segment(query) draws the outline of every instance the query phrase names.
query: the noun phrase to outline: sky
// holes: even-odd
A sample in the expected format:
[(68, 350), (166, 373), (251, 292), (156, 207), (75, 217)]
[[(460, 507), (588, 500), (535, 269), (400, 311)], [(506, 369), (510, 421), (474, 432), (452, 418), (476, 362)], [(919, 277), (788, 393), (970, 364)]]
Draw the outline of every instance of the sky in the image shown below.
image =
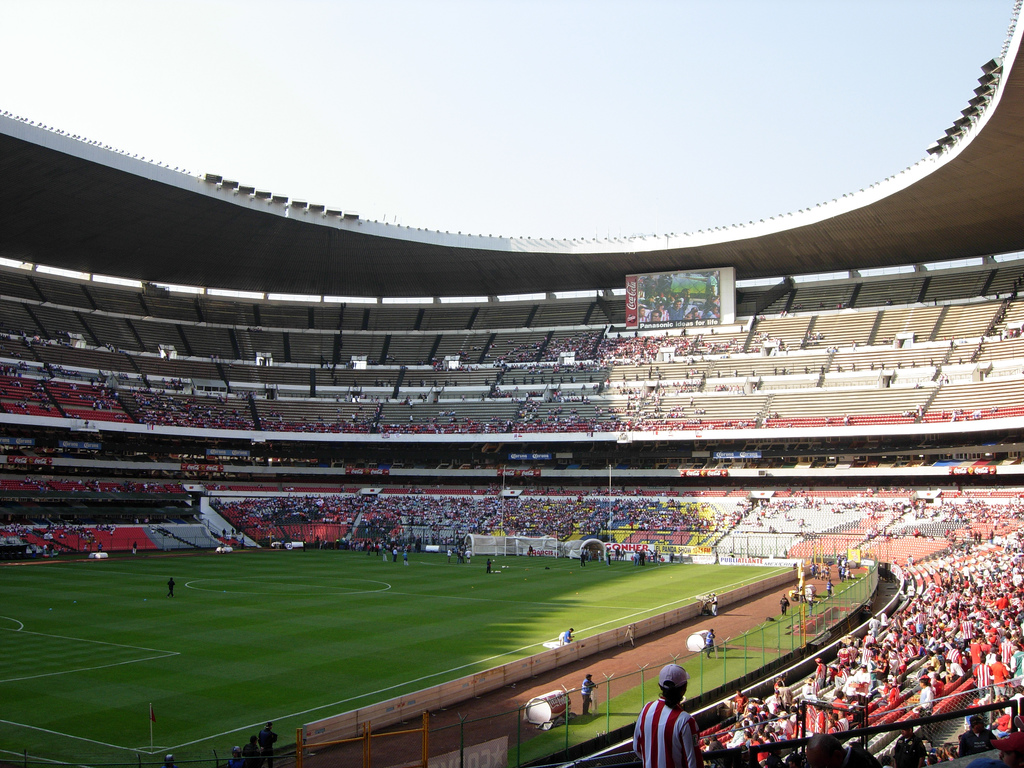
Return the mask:
[(972, 98), (982, 64), (999, 54), (1010, 20), (1013, 0), (630, 0), (385, 0), (201, 2), (0, 0), (0, 109), (198, 174), (213, 173), (277, 194), (358, 213), (364, 218), (441, 231), (521, 237), (584, 238), (691, 232), (796, 211), (865, 187), (919, 161)]

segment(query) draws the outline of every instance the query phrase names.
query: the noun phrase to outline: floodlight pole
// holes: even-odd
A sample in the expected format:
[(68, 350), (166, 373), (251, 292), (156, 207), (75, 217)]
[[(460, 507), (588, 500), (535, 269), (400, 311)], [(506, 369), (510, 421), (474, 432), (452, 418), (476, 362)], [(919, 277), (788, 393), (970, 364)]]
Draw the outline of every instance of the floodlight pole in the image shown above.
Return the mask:
[(610, 537), (613, 521), (612, 487), (612, 466), (609, 460), (608, 469), (608, 521), (607, 525), (609, 534)]

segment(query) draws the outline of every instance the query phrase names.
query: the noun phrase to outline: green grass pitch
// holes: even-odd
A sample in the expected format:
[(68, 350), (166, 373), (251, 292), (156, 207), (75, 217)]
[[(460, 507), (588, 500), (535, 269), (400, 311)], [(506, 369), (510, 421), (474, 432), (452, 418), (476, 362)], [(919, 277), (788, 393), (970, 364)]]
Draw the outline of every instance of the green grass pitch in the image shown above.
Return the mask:
[[(485, 669), (543, 650), (540, 644), (572, 625), (581, 638), (677, 607), (708, 591), (722, 592), (783, 570), (742, 567), (593, 565), (581, 569), (577, 561), (518, 557), (494, 558), (496, 574), (485, 575), (485, 558), (475, 558), (471, 565), (449, 564), (444, 555), (412, 554), (409, 567), (363, 553), (297, 551), (185, 556), (116, 557), (103, 561), (70, 561), (0, 567), (0, 759), (13, 760), (25, 755), (77, 762), (136, 762), (138, 756), (173, 751), (179, 761), (228, 755), (232, 745), (244, 743), (270, 718), (283, 743), (293, 743), (295, 728), (308, 722)], [(175, 598), (165, 597), (170, 576), (176, 580)], [(156, 718), (150, 750), (150, 702)]]

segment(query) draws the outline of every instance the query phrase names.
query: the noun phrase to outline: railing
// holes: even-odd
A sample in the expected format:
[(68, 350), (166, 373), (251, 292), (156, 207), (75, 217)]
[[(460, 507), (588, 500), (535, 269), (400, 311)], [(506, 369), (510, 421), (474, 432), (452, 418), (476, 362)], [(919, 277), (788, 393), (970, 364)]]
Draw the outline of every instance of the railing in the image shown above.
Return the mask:
[[(890, 736), (895, 740), (896, 732), (908, 726), (918, 732), (927, 735), (929, 730), (938, 726), (954, 727), (969, 717), (999, 710), (1012, 709), (1015, 720), (1021, 714), (1020, 700), (1012, 699), (1005, 702), (956, 710), (928, 717), (904, 720), (897, 723), (830, 734), (842, 743), (857, 741), (865, 750), (873, 737)], [(804, 753), (809, 742), (813, 739), (813, 735), (797, 739), (759, 744), (754, 749), (736, 748), (706, 752), (702, 755), (706, 766), (718, 768), (758, 768), (758, 754), (797, 752), (801, 757), (800, 765), (807, 765)], [(642, 764), (632, 751), (626, 751), (569, 761), (565, 760), (543, 764), (534, 763), (532, 768), (638, 768)]]

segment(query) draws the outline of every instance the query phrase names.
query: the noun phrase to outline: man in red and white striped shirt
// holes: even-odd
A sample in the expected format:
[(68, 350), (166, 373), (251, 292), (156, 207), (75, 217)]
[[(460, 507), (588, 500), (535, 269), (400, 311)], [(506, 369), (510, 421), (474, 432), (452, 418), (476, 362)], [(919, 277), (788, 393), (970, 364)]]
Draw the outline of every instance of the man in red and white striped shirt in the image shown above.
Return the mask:
[(975, 681), (977, 689), (983, 689), (993, 684), (993, 678), (991, 670), (984, 660), (974, 668)]
[(961, 651), (960, 651), (955, 645), (946, 652), (945, 657), (951, 671), (958, 677), (962, 677), (965, 673), (961, 663), (963, 658)]
[(703, 768), (703, 761), (698, 744), (698, 728), (696, 722), (682, 707), (682, 701), (686, 691), (689, 675), (683, 668), (675, 664), (669, 664), (662, 669), (659, 675), (659, 687), (662, 693), (661, 698), (644, 706), (636, 723), (633, 740), (633, 747), (645, 768)]
[(1005, 666), (1012, 667), (1012, 663), (1013, 655), (1016, 649), (1014, 642), (1007, 637), (1003, 639), (999, 646), (1000, 654), (1000, 659)]

